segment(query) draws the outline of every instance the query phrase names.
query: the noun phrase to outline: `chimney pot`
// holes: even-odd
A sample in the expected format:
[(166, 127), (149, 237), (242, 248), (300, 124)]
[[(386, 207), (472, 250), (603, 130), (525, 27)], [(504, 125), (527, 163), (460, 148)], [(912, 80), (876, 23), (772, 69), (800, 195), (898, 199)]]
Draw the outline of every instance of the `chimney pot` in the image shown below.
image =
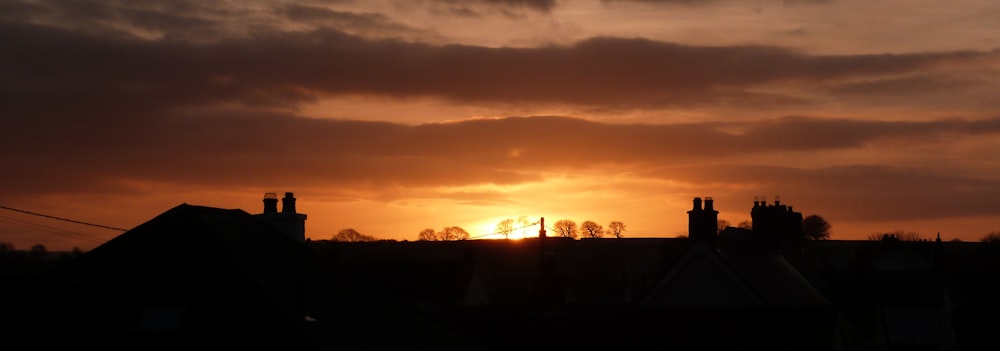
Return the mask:
[(264, 207), (263, 213), (277, 213), (277, 205), (278, 199), (276, 193), (265, 193), (263, 201)]

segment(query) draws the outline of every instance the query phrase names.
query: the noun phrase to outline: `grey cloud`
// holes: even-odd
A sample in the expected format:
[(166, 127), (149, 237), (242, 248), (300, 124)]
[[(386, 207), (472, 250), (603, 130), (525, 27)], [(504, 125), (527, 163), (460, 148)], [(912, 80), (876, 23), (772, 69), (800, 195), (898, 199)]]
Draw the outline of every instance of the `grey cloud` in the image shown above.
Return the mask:
[(500, 7), (511, 10), (528, 9), (541, 12), (549, 12), (555, 7), (557, 2), (554, 0), (433, 0), (436, 2), (462, 8), (466, 5), (471, 5), (482, 4)]
[(926, 169), (885, 166), (859, 165), (841, 166), (811, 169), (787, 167), (751, 165), (716, 165), (700, 167), (679, 167), (662, 169), (650, 175), (658, 177), (679, 178), (707, 188), (715, 184), (742, 184), (739, 189), (728, 194), (730, 198), (750, 199), (760, 194), (772, 203), (775, 196), (781, 196), (783, 202), (801, 211), (852, 221), (886, 221), (951, 218), (994, 214), (1000, 211), (1000, 179), (979, 178), (959, 172), (948, 174)]
[(541, 103), (563, 103), (599, 107), (659, 107), (716, 104), (722, 102), (755, 107), (802, 102), (790, 96), (753, 94), (752, 87), (777, 82), (812, 85), (852, 78), (878, 77), (930, 69), (941, 64), (997, 58), (995, 52), (956, 52), (888, 55), (812, 56), (777, 47), (757, 46), (708, 47), (682, 45), (641, 39), (593, 38), (573, 45), (530, 48), (491, 48), (455, 45), (440, 46), (394, 40), (370, 40), (329, 29), (295, 33), (263, 32), (252, 37), (199, 44), (180, 42), (96, 37), (53, 28), (0, 23), (0, 36), (10, 50), (21, 54), (0, 58), (0, 88), (5, 92), (6, 108), (31, 110), (44, 102), (55, 102), (68, 109), (157, 109), (180, 106), (196, 106), (237, 102), (292, 107), (325, 95), (366, 94), (396, 97), (435, 96), (460, 102)]
[[(946, 120), (930, 122), (862, 122), (842, 120), (782, 119), (749, 127), (742, 135), (725, 132), (722, 125), (711, 123), (652, 125), (598, 123), (577, 119), (557, 117), (512, 118), (415, 125), (374, 122), (305, 119), (288, 115), (238, 113), (212, 114), (190, 115), (147, 115), (142, 118), (91, 118), (80, 124), (79, 116), (13, 121), (0, 134), (0, 155), (11, 164), (22, 165), (1, 175), (6, 193), (26, 195), (39, 192), (88, 191), (96, 187), (107, 189), (123, 179), (202, 185), (259, 186), (273, 182), (311, 186), (355, 186), (394, 187), (452, 186), (489, 183), (510, 184), (541, 180), (541, 172), (564, 171), (613, 164), (622, 171), (665, 164), (680, 165), (726, 159), (749, 159), (763, 153), (809, 150), (838, 150), (858, 148), (886, 138), (905, 138), (918, 143), (943, 134), (955, 138), (986, 133), (1000, 133), (1000, 119), (980, 121)], [(754, 173), (743, 169), (740, 174), (748, 176)]]

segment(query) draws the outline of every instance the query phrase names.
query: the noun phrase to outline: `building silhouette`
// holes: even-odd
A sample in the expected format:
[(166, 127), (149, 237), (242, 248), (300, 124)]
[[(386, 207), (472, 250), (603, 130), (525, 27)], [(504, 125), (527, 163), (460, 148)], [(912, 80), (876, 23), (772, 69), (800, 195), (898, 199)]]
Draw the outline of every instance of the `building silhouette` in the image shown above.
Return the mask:
[(792, 206), (781, 203), (780, 198), (776, 196), (772, 204), (768, 204), (764, 197), (755, 198), (751, 211), (752, 229), (752, 235), (758, 240), (762, 240), (777, 245), (783, 245), (800, 246), (805, 239), (802, 230), (803, 217), (801, 213), (793, 211)]
[(282, 205), (281, 211), (278, 213), (278, 199), (276, 193), (266, 193), (263, 200), (263, 212), (254, 216), (258, 218), (277, 229), (287, 236), (301, 242), (305, 242), (305, 221), (308, 215), (296, 212), (296, 200), (292, 192), (286, 192), (284, 197), (281, 199)]
[(689, 214), (689, 238), (565, 238), (544, 236), (520, 240), (334, 242), (327, 240), (301, 241), (305, 215), (296, 213), (292, 193), (286, 193), (283, 211), (277, 212), (277, 196), (265, 195), (263, 214), (182, 204), (80, 256), (32, 276), (5, 274), (6, 295), (32, 298), (0, 320), (13, 349), (58, 350), (83, 347), (106, 350), (183, 348), (323, 350), (394, 349), (473, 350), (550, 349), (683, 350), (991, 350), (1000, 348), (997, 336), (1000, 289), (992, 282), (1000, 271), (1000, 246), (977, 243), (823, 240), (799, 240), (801, 215), (779, 201), (756, 200), (751, 210), (753, 230), (719, 232), (713, 198), (695, 198)]

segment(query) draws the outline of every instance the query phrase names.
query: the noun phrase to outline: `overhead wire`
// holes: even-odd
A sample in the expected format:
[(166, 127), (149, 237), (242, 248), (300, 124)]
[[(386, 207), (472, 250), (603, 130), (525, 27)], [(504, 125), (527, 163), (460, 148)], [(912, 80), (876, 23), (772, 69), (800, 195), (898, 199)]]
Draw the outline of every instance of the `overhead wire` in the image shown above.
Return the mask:
[[(475, 236), (470, 237), (469, 239), (476, 239), (488, 237), (498, 235), (503, 235), (503, 232), (499, 231), (491, 233)], [(535, 221), (535, 222), (521, 226), (516, 228), (513, 228), (509, 231), (512, 233), (519, 230), (525, 229), (531, 227), (540, 223), (540, 221)]]
[(106, 240), (96, 237), (78, 232), (44, 225), (11, 217), (0, 215), (0, 222), (4, 222), (6, 223), (25, 226), (51, 233), (74, 238), (88, 240), (96, 242), (103, 242)]
[(69, 222), (72, 223), (96, 227), (107, 229), (122, 231), (128, 231), (128, 229), (114, 227), (103, 225), (80, 221), (59, 217), (44, 214), (23, 210), (13, 208), (5, 206), (0, 205), (0, 209), (4, 209), (8, 210), (46, 218)]

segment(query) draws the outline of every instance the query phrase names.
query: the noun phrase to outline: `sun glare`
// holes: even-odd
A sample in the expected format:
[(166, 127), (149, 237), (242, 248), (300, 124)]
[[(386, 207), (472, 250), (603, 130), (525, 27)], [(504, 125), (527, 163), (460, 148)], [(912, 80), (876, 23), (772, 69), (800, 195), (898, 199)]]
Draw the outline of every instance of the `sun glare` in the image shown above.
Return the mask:
[(483, 221), (474, 227), (478, 230), (472, 236), (478, 239), (505, 239), (505, 236), (497, 228), (498, 224), (507, 219), (513, 219), (512, 229), (506, 238), (510, 240), (517, 240), (534, 237), (538, 237), (538, 218), (526, 217), (527, 222), (519, 222), (518, 218), (502, 217), (498, 217), (492, 219)]

